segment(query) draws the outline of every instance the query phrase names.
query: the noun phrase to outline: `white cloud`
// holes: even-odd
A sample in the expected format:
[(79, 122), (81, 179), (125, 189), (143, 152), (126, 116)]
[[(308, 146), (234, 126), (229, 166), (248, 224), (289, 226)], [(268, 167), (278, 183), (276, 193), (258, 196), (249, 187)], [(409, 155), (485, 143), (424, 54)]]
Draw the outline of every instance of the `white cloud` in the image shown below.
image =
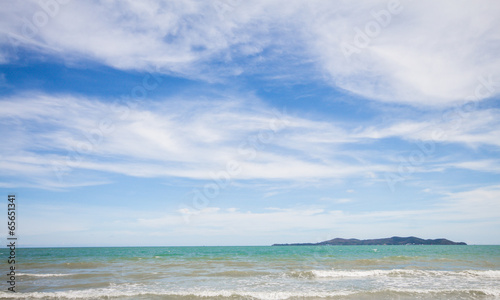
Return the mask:
[(461, 106), (453, 109), (444, 111), (441, 115), (427, 116), (425, 120), (415, 118), (411, 121), (397, 121), (390, 124), (369, 126), (356, 132), (356, 138), (363, 138), (378, 139), (394, 137), (399, 137), (411, 141), (429, 141), (435, 143), (449, 142), (467, 145), (473, 147), (484, 145), (500, 146), (500, 140), (496, 137), (500, 136), (500, 110), (496, 109), (472, 109)]
[(500, 161), (499, 161), (495, 159), (484, 159), (486, 160), (468, 161), (458, 162), (447, 165), (449, 167), (453, 167), (466, 169), (476, 171), (488, 172), (493, 173), (500, 173)]
[[(335, 147), (329, 150), (328, 159), (317, 161), (313, 145), (327, 143), (306, 139), (325, 128), (326, 123), (318, 123), (318, 129), (314, 129), (314, 121), (286, 115), (271, 109), (253, 99), (253, 108), (249, 110), (244, 100), (233, 99), (229, 101), (214, 99), (208, 101), (186, 100), (182, 102), (173, 99), (132, 108), (122, 103), (108, 103), (103, 101), (67, 96), (50, 96), (33, 93), (3, 98), (0, 116), (3, 136), (10, 141), (10, 147), (2, 149), (2, 173), (32, 180), (28, 185), (42, 182), (56, 187), (80, 185), (70, 175), (76, 171), (94, 172), (79, 180), (89, 183), (96, 175), (108, 172), (140, 177), (177, 177), (195, 179), (211, 179), (213, 173), (226, 172), (234, 179), (280, 179), (291, 180), (302, 179), (341, 178), (385, 170), (383, 166), (368, 163), (358, 164), (346, 163), (336, 158)], [(298, 145), (286, 143), (287, 136), (304, 137), (304, 141)], [(333, 137), (344, 132), (328, 124), (332, 131), (331, 141), (337, 140)]]
[[(296, 77), (305, 72), (303, 65), (313, 63), (320, 72), (315, 75), (319, 79), (325, 73), (333, 85), (372, 99), (418, 105), (445, 106), (472, 96), (478, 100), (499, 94), (499, 87), (483, 86), (480, 78), (499, 78), (500, 62), (497, 54), (500, 47), (498, 34), (500, 6), (497, 1), (401, 1), (400, 7), (383, 22), (379, 14), (384, 10), (388, 12), (391, 1), (375, 1), (361, 3), (312, 1), (176, 1), (122, 1), (88, 2), (72, 1), (59, 7), (41, 27), (34, 26), (35, 34), (27, 34), (27, 20), (31, 22), (36, 13), (44, 12), (35, 0), (10, 3), (2, 8), (0, 42), (5, 46), (16, 44), (44, 52), (52, 53), (73, 62), (91, 59), (119, 69), (151, 70), (156, 68), (162, 72), (214, 81), (230, 75), (256, 72), (258, 68), (269, 78)], [(368, 43), (346, 59), (341, 46), (354, 43), (359, 30), (366, 31), (367, 26), (375, 30)], [(376, 22), (382, 25), (380, 31), (376, 30)]]
[[(336, 237), (379, 238), (391, 235), (407, 236), (414, 235), (426, 238), (438, 238), (442, 237), (470, 243), (481, 243), (498, 244), (500, 240), (493, 230), (500, 225), (500, 186), (487, 186), (471, 190), (450, 193), (435, 201), (433, 205), (420, 209), (409, 209), (354, 211), (327, 210), (317, 206), (306, 206), (282, 208), (270, 208), (260, 211), (250, 211), (233, 207), (226, 209), (208, 206), (201, 209), (185, 208), (174, 211), (148, 210), (144, 207), (136, 209), (102, 205), (97, 206), (69, 203), (57, 205), (40, 205), (26, 206), (23, 212), (25, 219), (21, 234), (24, 238), (24, 243), (31, 245), (59, 245), (63, 241), (71, 245), (95, 244), (108, 245), (120, 245), (126, 243), (130, 246), (130, 238), (134, 237), (134, 245), (200, 245), (200, 240), (207, 241), (207, 245), (264, 245), (274, 243), (317, 242)], [(67, 222), (71, 225), (60, 229), (61, 221)], [(79, 214), (68, 214), (67, 211), (77, 211)]]
[(319, 201), (328, 202), (339, 204), (348, 203), (353, 201), (352, 199), (348, 198), (335, 198), (327, 197), (323, 197), (319, 199), (321, 200)]
[(444, 208), (451, 212), (462, 215), (456, 217), (456, 220), (480, 220), (484, 222), (493, 220), (496, 221), (500, 220), (500, 186), (486, 186), (461, 192), (449, 193), (445, 203), (443, 205)]
[[(324, 16), (314, 23), (316, 51), (322, 58), (327, 73), (331, 75), (333, 83), (348, 90), (368, 97), (391, 102), (431, 105), (446, 105), (472, 96), (480, 99), (500, 93), (497, 89), (485, 95), (485, 88), (476, 96), (476, 90), (481, 84), (479, 78), (491, 75), (498, 79), (500, 60), (495, 55), (499, 47), (497, 30), (499, 23), (497, 16), (500, 10), (500, 5), (494, 1), (467, 2), (445, 1), (401, 1), (400, 9), (394, 15), (387, 7), (390, 1), (358, 3), (324, 12)], [(358, 50), (346, 57), (342, 52), (341, 43), (352, 45)], [(386, 11), (387, 25), (376, 17), (382, 10)], [(379, 32), (372, 30), (375, 21), (381, 28)], [(369, 32), (375, 32), (371, 38)]]
[[(499, 243), (497, 236), (491, 236), (490, 226), (498, 226), (500, 217), (499, 186), (489, 186), (463, 192), (449, 193), (433, 205), (423, 209), (407, 210), (379, 210), (351, 212), (347, 211), (329, 211), (316, 207), (270, 208), (262, 212), (242, 211), (234, 209), (224, 210), (214, 207), (207, 207), (202, 210), (197, 210), (192, 208), (179, 211), (183, 221), (179, 223), (179, 215), (169, 214), (155, 218), (138, 220), (138, 226), (156, 229), (168, 228), (171, 230), (162, 232), (164, 237), (179, 233), (200, 236), (207, 235), (216, 238), (222, 236), (229, 236), (260, 237), (256, 244), (264, 240), (268, 243), (279, 242), (317, 242), (326, 239), (318, 239), (310, 235), (313, 232), (327, 232), (336, 237), (374, 238), (387, 236), (388, 232), (392, 235), (419, 235), (423, 237), (432, 238), (444, 237), (461, 241), (477, 243)], [(457, 221), (465, 221), (464, 225), (458, 225), (464, 232), (457, 232)], [(467, 229), (468, 224), (474, 224), (473, 228), (482, 232), (472, 232)]]
[(336, 199), (336, 203), (340, 203), (338, 204), (344, 203), (348, 203), (353, 201), (352, 199), (346, 198), (339, 198), (341, 199)]
[[(222, 172), (234, 179), (306, 180), (341, 179), (357, 177), (375, 180), (395, 167), (396, 152), (390, 150), (381, 152), (372, 147), (359, 149), (360, 143), (367, 145), (389, 137), (398, 138), (412, 143), (424, 140), (431, 153), (426, 153), (426, 164), (416, 168), (417, 173), (435, 170), (432, 161), (437, 161), (439, 168), (460, 167), (477, 170), (480, 162), (457, 160), (438, 161), (443, 156), (434, 151), (437, 143), (452, 142), (477, 148), (486, 145), (498, 146), (498, 129), (499, 111), (494, 109), (474, 111), (459, 119), (441, 123), (429, 121), (398, 122), (354, 128), (342, 123), (335, 124), (291, 115), (271, 109), (254, 98), (247, 100), (237, 97), (204, 100), (188, 99), (168, 99), (135, 107), (119, 101), (115, 103), (62, 95), (52, 96), (36, 93), (11, 96), (1, 100), (0, 118), (2, 135), (10, 144), (0, 150), (2, 173), (13, 177), (2, 184), (24, 185), (12, 178), (23, 178), (25, 186), (59, 187), (108, 182), (107, 172), (139, 177), (171, 177), (211, 180), (214, 175)], [(435, 129), (446, 129), (439, 139), (432, 138)], [(252, 100), (252, 108), (246, 104)]]
[[(420, 234), (429, 238), (446, 237), (451, 239), (455, 238), (477, 243), (499, 243), (498, 236), (491, 236), (490, 228), (494, 224), (499, 225), (500, 215), (500, 188), (496, 186), (489, 186), (463, 192), (449, 193), (441, 200), (435, 204), (424, 209), (408, 210), (388, 210), (359, 212), (337, 211), (327, 211), (316, 208), (298, 208), (277, 209), (262, 213), (246, 212), (225, 212), (220, 210), (207, 212), (198, 211), (188, 219), (193, 235), (197, 230), (204, 232), (204, 228), (219, 228), (211, 234), (220, 234), (229, 230), (258, 236), (270, 231), (275, 232), (275, 236), (280, 235), (288, 236), (289, 241), (279, 240), (285, 242), (315, 242), (314, 237), (308, 236), (312, 229), (316, 232), (327, 231), (338, 237), (353, 237), (364, 238), (385, 237), (388, 232), (395, 235), (414, 235), (417, 227)], [(475, 230), (482, 229), (481, 233), (467, 231), (467, 225), (462, 226), (467, 234), (458, 234), (456, 221), (465, 221), (473, 223)], [(290, 231), (294, 232), (291, 237)]]

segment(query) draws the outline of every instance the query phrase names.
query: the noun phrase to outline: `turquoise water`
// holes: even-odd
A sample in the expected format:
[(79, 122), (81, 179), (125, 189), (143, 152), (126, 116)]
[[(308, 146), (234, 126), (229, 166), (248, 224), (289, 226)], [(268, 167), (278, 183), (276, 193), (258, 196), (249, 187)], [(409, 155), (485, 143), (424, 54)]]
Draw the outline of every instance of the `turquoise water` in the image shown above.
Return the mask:
[[(18, 249), (16, 287), (17, 293), (8, 293), (5, 274), (0, 298), (27, 299), (500, 299), (500, 246), (409, 246), (336, 246), (238, 247), (167, 247), (77, 248), (41, 248)], [(7, 273), (8, 264), (3, 260), (2, 269)], [(1, 249), (2, 255), (6, 255), (6, 249)]]

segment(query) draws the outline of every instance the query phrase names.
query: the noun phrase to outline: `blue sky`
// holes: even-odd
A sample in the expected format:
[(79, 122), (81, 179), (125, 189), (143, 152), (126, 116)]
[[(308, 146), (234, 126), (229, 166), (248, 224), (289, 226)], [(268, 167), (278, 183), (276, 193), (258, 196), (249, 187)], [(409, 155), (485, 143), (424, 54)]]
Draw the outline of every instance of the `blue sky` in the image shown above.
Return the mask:
[(316, 242), (336, 237), (374, 238), (398, 235), (448, 239), (476, 244), (500, 244), (500, 57), (500, 5), (495, 1), (375, 1), (356, 3), (345, 1), (75, 1), (16, 1), (0, 8), (0, 189), (5, 198), (11, 193), (17, 194), (20, 244), (26, 246), (247, 245), (298, 242)]

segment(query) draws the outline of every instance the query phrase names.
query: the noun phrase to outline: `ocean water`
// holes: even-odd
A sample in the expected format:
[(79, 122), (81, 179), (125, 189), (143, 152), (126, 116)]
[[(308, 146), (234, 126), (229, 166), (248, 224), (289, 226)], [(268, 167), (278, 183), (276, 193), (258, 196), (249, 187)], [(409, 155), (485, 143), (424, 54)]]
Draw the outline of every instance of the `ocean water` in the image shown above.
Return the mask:
[[(3, 279), (1, 285), (0, 298), (7, 299), (333, 299), (500, 299), (500, 246), (297, 246), (275, 247), (132, 247), (98, 248), (26, 248), (17, 250), (16, 279), (16, 293), (7, 292), (7, 260), (2, 260)], [(0, 255), (6, 255), (6, 249), (0, 249)]]

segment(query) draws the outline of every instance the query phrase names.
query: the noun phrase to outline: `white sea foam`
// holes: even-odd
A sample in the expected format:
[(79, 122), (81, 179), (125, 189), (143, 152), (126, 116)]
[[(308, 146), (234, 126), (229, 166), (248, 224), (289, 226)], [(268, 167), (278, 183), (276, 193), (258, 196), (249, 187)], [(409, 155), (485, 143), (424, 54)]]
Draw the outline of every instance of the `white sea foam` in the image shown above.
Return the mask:
[(372, 270), (362, 271), (364, 270), (356, 271), (331, 270), (312, 270), (311, 273), (316, 277), (334, 277), (332, 278), (338, 277), (342, 278), (343, 277), (368, 277), (384, 275), (389, 275), (394, 270)]
[(500, 270), (487, 270), (483, 271), (473, 270), (470, 270), (466, 271), (462, 271), (461, 273), (467, 274), (475, 276), (485, 277), (494, 278), (500, 278)]
[(399, 269), (393, 269), (391, 270), (314, 270), (310, 271), (315, 277), (326, 278), (331, 277), (331, 278), (354, 277), (367, 277), (390, 276), (432, 276), (436, 277), (445, 276), (458, 276), (492, 278), (500, 278), (500, 270), (488, 270), (482, 271), (476, 270), (454, 271), (419, 270)]
[(114, 286), (107, 288), (69, 291), (51, 292), (11, 293), (0, 291), (0, 299), (4, 298), (37, 299), (45, 298), (56, 299), (93, 299), (115, 297), (161, 296), (185, 296), (198, 297), (203, 300), (208, 297), (213, 298), (227, 298), (237, 296), (241, 299), (284, 300), (291, 298), (302, 297), (321, 297), (344, 296), (357, 293), (353, 291), (344, 291), (322, 292), (318, 291), (296, 292), (275, 291), (267, 292), (249, 291), (227, 290), (201, 290), (197, 289), (172, 291), (168, 290), (155, 290), (150, 286), (145, 286), (126, 284), (127, 285)]
[(97, 299), (101, 298), (106, 299), (114, 297), (130, 297), (173, 296), (189, 296), (202, 299), (211, 298), (215, 298), (219, 299), (239, 297), (239, 299), (285, 300), (292, 298), (322, 298), (340, 296), (351, 296), (362, 295), (367, 296), (371, 295), (377, 299), (381, 299), (388, 295), (394, 296), (394, 293), (413, 295), (417, 294), (434, 296), (483, 294), (497, 298), (500, 297), (500, 290), (496, 289), (447, 289), (443, 290), (423, 289), (402, 289), (398, 288), (367, 291), (342, 290), (334, 291), (316, 291), (312, 290), (296, 291), (270, 291), (266, 292), (254, 291), (230, 290), (202, 290), (198, 289), (178, 291), (160, 290), (152, 290), (150, 286), (146, 286), (127, 284), (105, 288), (69, 291), (51, 292), (12, 293), (0, 290), (0, 299), (39, 299), (43, 298), (58, 299)]

